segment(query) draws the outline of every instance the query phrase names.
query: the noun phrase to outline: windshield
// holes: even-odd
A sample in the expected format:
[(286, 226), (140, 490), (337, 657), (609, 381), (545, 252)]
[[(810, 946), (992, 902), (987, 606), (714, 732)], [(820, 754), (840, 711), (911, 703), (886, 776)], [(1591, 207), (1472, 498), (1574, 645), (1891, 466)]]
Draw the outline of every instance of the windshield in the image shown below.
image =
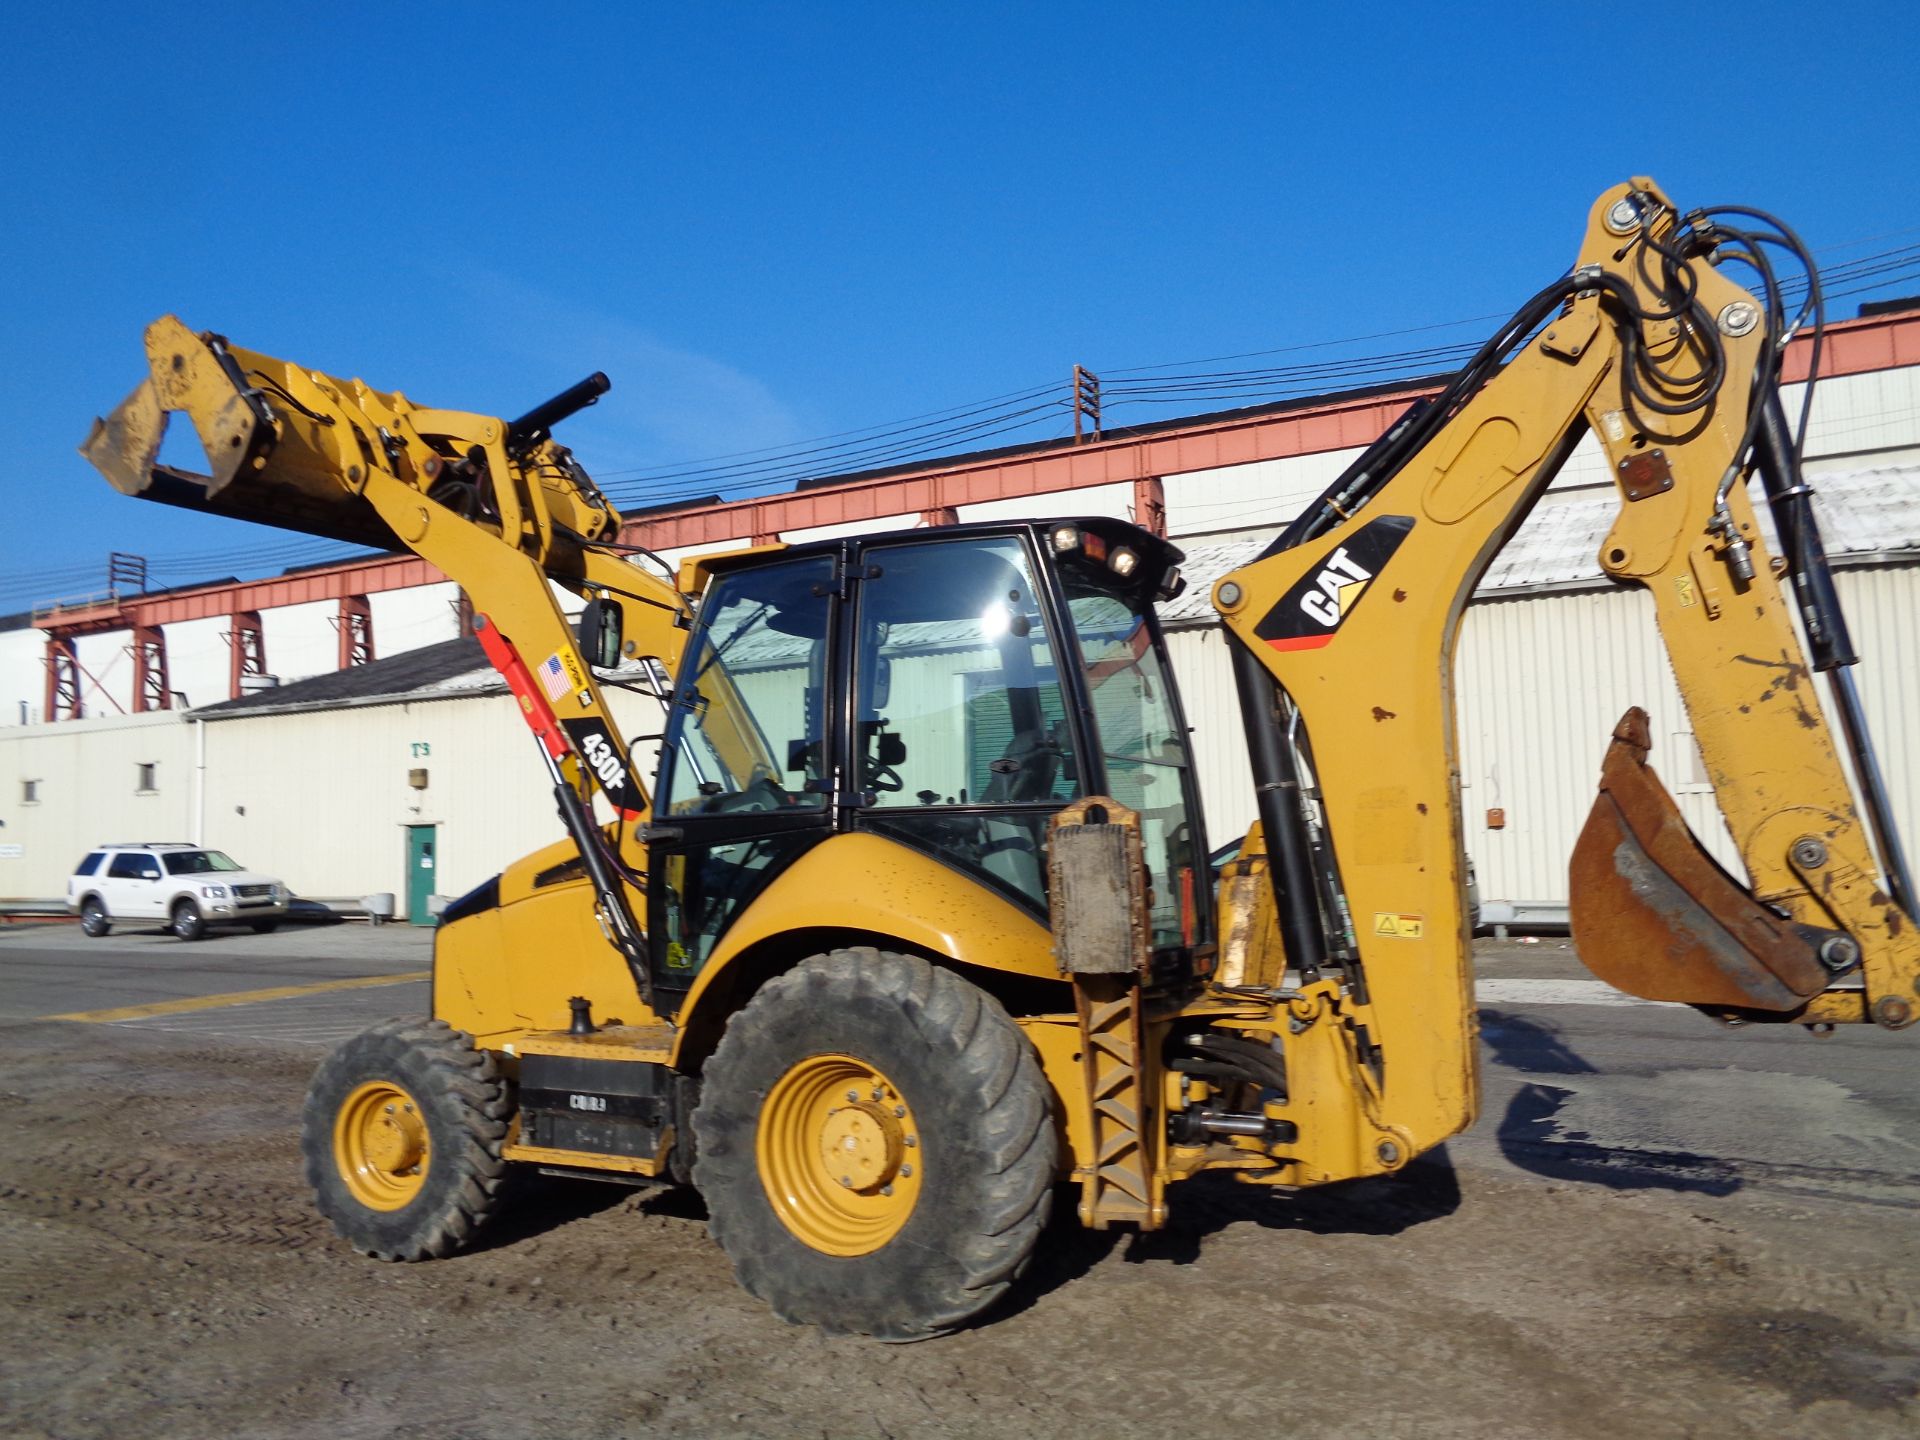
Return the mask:
[(704, 623), (691, 658), (685, 665), (663, 752), (661, 787), (671, 814), (824, 807), (828, 756), (824, 749), (827, 624), (834, 566), (830, 557), (822, 556), (764, 566), (717, 579), (702, 604)]
[(1108, 794), (1141, 816), (1142, 841), (1153, 885), (1152, 921), (1155, 947), (1190, 945), (1203, 936), (1210, 872), (1196, 875), (1194, 846), (1197, 832), (1187, 745), (1178, 720), (1158, 638), (1148, 620), (1149, 602), (1109, 590), (1099, 578), (1066, 570), (1062, 576), (1104, 756)]
[(211, 850), (193, 850), (181, 852), (170, 852), (163, 854), (162, 859), (168, 873), (175, 875), (238, 871), (243, 868), (222, 852)]

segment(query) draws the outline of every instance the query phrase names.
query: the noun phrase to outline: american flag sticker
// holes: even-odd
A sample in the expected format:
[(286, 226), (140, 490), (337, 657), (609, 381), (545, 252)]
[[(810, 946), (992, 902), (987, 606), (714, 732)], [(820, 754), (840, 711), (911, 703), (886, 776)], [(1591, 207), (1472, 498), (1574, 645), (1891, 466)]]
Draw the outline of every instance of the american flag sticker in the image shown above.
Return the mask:
[(549, 699), (555, 701), (572, 688), (571, 681), (557, 653), (548, 657), (539, 668), (539, 677)]

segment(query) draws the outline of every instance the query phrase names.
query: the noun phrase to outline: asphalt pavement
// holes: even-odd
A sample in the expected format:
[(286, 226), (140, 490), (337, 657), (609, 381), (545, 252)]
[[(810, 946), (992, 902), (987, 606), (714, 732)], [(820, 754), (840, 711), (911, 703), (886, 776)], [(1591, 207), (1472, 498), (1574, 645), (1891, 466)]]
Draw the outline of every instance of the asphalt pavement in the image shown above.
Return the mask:
[(117, 927), (106, 938), (88, 938), (70, 923), (13, 926), (0, 932), (0, 1022), (81, 1016), (99, 1022), (295, 1043), (330, 1044), (387, 1015), (426, 1010), (433, 935), (429, 928), (352, 923), (284, 926), (268, 936), (245, 931), (214, 931), (201, 941), (183, 942), (160, 929)]
[[(1687, 1009), (1628, 997), (1587, 976), (1566, 939), (1481, 941), (1475, 969), (1484, 1047), (1480, 1122), (1449, 1147), (1457, 1162), (1616, 1188), (1723, 1194), (1745, 1188), (1903, 1209), (1920, 1207), (1920, 1035), (1853, 1027), (1822, 1038), (1795, 1027), (1723, 1027)], [(0, 931), (0, 1022), (54, 1019), (300, 1047), (328, 1047), (381, 1018), (428, 1009), (432, 931), (408, 926), (286, 927), (267, 937), (239, 931), (188, 944), (161, 932), (119, 930), (98, 941), (60, 924)]]

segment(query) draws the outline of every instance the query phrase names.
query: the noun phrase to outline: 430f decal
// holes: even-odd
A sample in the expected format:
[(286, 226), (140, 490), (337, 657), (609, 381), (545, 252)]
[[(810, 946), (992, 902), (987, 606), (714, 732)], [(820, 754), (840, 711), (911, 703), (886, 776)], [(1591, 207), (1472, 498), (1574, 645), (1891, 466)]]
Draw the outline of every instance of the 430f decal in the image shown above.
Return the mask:
[(1255, 627), (1255, 634), (1274, 649), (1286, 651), (1317, 648), (1328, 643), (1412, 530), (1413, 517), (1389, 515), (1368, 522), (1343, 543), (1328, 553), (1312, 571), (1288, 590)]
[(641, 807), (641, 797), (605, 725), (596, 718), (562, 719), (561, 723), (582, 759), (612, 803), (621, 811), (638, 811)]

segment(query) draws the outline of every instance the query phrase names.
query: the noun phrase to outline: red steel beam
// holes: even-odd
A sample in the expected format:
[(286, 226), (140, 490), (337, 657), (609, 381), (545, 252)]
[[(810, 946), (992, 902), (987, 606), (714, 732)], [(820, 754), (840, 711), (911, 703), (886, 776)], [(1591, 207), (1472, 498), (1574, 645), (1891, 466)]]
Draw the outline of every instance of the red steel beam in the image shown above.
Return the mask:
[[(1130, 483), (1195, 471), (1365, 446), (1378, 436), (1411, 400), (1434, 391), (1424, 387), (1264, 414), (1225, 417), (1184, 425), (1172, 424), (1149, 435), (1101, 439), (1029, 453), (942, 464), (806, 490), (685, 510), (628, 521), (621, 539), (657, 550), (699, 546), (811, 527), (826, 526), (1113, 483)], [(1830, 324), (1826, 331), (1820, 375), (1834, 377), (1920, 364), (1920, 314), (1905, 312)], [(1803, 336), (1790, 343), (1783, 376), (1789, 383), (1804, 380), (1811, 342)]]
[(383, 556), (328, 568), (248, 582), (223, 584), (147, 597), (127, 596), (118, 601), (39, 613), (35, 618), (48, 633), (69, 636), (176, 623), (320, 601), (331, 601), (440, 582), (446, 578), (437, 568), (415, 556)]
[[(627, 521), (621, 539), (659, 549), (691, 547), (882, 517), (955, 512), (962, 505), (1113, 483), (1136, 484), (1188, 472), (1365, 446), (1413, 400), (1431, 388), (1411, 389), (1273, 413), (1169, 425), (1150, 434), (958, 463), (932, 463), (920, 469)], [(386, 556), (293, 575), (36, 613), (36, 622), (52, 636), (71, 637), (377, 593), (444, 581), (443, 573), (415, 556)], [(1820, 373), (1827, 378), (1920, 364), (1920, 314), (1906, 312), (1833, 323), (1827, 328)], [(1805, 379), (1809, 342), (1804, 336), (1791, 343), (1783, 376), (1790, 383)]]

